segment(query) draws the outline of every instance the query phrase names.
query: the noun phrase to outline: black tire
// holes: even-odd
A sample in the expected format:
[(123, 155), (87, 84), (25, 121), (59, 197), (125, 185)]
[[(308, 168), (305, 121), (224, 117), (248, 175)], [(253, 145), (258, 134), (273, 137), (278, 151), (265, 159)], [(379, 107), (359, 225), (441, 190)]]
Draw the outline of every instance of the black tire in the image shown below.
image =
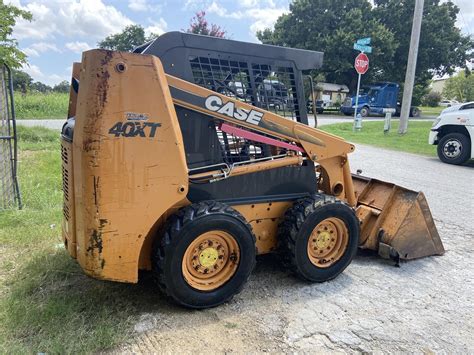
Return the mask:
[[(355, 214), (354, 210), (347, 205), (331, 196), (321, 194), (317, 194), (312, 197), (305, 198), (298, 201), (286, 212), (284, 220), (279, 228), (279, 236), (281, 243), (280, 247), (285, 265), (300, 277), (305, 280), (316, 282), (323, 282), (334, 278), (342, 272), (350, 263), (354, 257), (357, 251), (359, 240), (359, 222)], [(308, 255), (307, 247), (309, 238), (314, 229), (322, 220), (335, 217), (343, 221), (349, 233), (349, 237), (346, 249), (340, 258), (332, 265), (324, 268), (318, 267), (312, 263)]]
[(438, 156), (441, 161), (445, 163), (451, 164), (460, 165), (464, 163), (470, 159), (471, 147), (471, 143), (469, 137), (461, 133), (450, 133), (443, 136), (438, 143), (437, 150)]
[[(241, 214), (231, 207), (214, 201), (197, 203), (184, 208), (168, 219), (162, 236), (156, 240), (153, 248), (152, 263), (155, 278), (161, 291), (178, 303), (183, 306), (197, 309), (213, 307), (228, 301), (236, 294), (240, 292), (255, 266), (256, 260), (256, 252), (255, 237), (250, 226)], [(238, 244), (240, 251), (239, 263), (235, 272), (227, 282), (218, 288), (210, 291), (202, 291), (192, 287), (186, 280), (182, 271), (182, 261), (187, 248), (198, 236), (213, 230), (220, 230), (230, 234)]]
[(365, 106), (361, 108), (359, 112), (360, 113), (362, 117), (366, 117), (370, 115), (369, 114), (370, 112), (368, 107)]
[(420, 117), (420, 112), (419, 108), (415, 107), (412, 107), (410, 110), (410, 117)]

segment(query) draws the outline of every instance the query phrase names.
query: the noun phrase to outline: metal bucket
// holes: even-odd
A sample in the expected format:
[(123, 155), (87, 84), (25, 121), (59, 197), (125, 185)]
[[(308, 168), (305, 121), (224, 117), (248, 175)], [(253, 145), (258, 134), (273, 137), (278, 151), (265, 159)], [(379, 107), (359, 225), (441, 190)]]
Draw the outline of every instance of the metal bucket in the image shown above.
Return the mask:
[(389, 258), (397, 261), (413, 259), (433, 255), (442, 255), (445, 251), (423, 192), (412, 191), (394, 184), (353, 174), (354, 189), (356, 193), (357, 201), (356, 213), (361, 223), (360, 248), (374, 250), (383, 258)]

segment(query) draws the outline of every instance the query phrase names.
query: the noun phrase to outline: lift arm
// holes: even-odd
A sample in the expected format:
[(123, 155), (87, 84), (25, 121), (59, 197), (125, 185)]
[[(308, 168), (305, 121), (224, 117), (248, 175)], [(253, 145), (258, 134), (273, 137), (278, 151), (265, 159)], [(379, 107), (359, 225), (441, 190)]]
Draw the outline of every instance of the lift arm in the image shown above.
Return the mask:
[[(233, 98), (229, 97), (169, 75), (166, 76), (174, 104), (205, 114), (236, 125), (280, 139), (296, 145), (303, 150), (306, 157), (319, 165), (322, 169), (323, 181), (319, 189), (346, 201), (353, 206), (357, 205), (356, 201), (347, 155), (354, 151), (355, 147), (341, 138), (308, 126), (282, 117), (278, 115)], [(294, 159), (288, 159), (289, 165), (294, 163)]]

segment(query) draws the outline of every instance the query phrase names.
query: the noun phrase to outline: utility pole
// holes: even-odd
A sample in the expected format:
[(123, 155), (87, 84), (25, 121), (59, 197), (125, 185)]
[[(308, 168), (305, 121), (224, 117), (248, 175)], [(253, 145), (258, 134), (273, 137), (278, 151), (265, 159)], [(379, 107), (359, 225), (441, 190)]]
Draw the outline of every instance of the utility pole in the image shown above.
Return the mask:
[(408, 126), (408, 121), (411, 105), (417, 60), (422, 18), (423, 12), (424, 0), (415, 0), (415, 5), (411, 36), (409, 52), (406, 72), (402, 104), (400, 115), (399, 134), (406, 134)]

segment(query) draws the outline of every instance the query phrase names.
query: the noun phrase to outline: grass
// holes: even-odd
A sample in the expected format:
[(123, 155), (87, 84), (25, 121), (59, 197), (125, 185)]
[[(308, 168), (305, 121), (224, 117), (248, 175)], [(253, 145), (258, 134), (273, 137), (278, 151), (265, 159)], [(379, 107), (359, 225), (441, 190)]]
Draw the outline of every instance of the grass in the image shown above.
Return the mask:
[(14, 95), (16, 116), (19, 119), (44, 119), (65, 118), (67, 114), (69, 99), (69, 93), (58, 93), (54, 92), (50, 93), (28, 93), (24, 95), (16, 91)]
[(398, 121), (393, 121), (390, 133), (384, 134), (383, 130), (384, 124), (383, 120), (374, 122), (363, 122), (362, 130), (358, 132), (353, 132), (352, 123), (344, 123), (322, 126), (321, 129), (325, 131), (339, 136), (351, 142), (371, 145), (383, 148), (431, 156), (436, 156), (436, 147), (428, 144), (428, 136), (432, 122), (415, 121), (409, 122), (408, 133), (404, 135), (398, 135)]
[(60, 167), (59, 136), (57, 132), (46, 129), (30, 128), (18, 126), (20, 151), (19, 176), (24, 206), (22, 210), (0, 211), (0, 354), (13, 353), (90, 353), (108, 349), (124, 341), (133, 334), (132, 326), (142, 312), (157, 312), (159, 308), (174, 309), (156, 291), (152, 283), (146, 280), (137, 285), (130, 285), (100, 281), (86, 277), (78, 265), (67, 253), (62, 245), (61, 234), (62, 202)]
[(440, 107), (442, 106), (434, 107), (424, 106), (420, 106), (419, 108), (421, 111), (421, 115), (424, 116), (439, 116), (440, 112), (447, 107)]

